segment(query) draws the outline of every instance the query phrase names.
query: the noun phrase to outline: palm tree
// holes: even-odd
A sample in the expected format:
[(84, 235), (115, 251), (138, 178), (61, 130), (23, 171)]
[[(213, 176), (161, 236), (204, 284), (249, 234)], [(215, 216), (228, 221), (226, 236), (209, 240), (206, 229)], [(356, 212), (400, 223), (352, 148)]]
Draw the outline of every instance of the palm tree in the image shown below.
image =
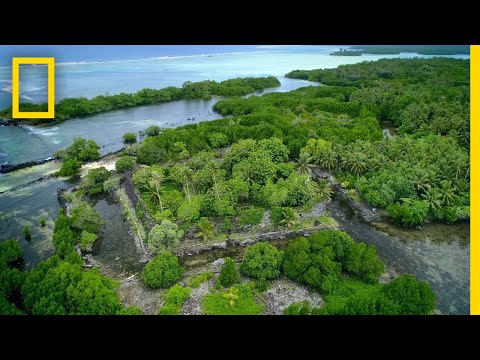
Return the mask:
[(344, 160), (344, 167), (348, 170), (357, 175), (357, 180), (360, 176), (362, 174), (366, 171), (368, 167), (365, 154), (356, 152), (358, 153), (349, 153), (345, 159)]
[(283, 218), (279, 223), (289, 228), (294, 226), (298, 224), (299, 222), (299, 217), (297, 213), (292, 209), (288, 208), (281, 212), (283, 213), (282, 214)]
[(215, 228), (213, 224), (207, 219), (209, 218), (202, 217), (197, 224), (196, 224), (199, 230), (195, 237), (202, 238), (204, 242), (207, 242), (208, 240), (213, 238), (215, 234)]
[(331, 199), (331, 195), (333, 194), (333, 190), (328, 181), (324, 179), (320, 179), (317, 183), (313, 182), (314, 185), (318, 194), (322, 199), (329, 200)]
[(429, 205), (431, 211), (436, 210), (440, 208), (441, 206), (442, 201), (441, 200), (441, 196), (440, 192), (438, 188), (429, 188), (422, 196), (422, 197)]
[(455, 192), (450, 181), (446, 180), (442, 180), (440, 184), (441, 186), (439, 190), (441, 200), (443, 205), (449, 206), (454, 204), (455, 200)]
[(431, 187), (429, 176), (428, 172), (424, 169), (417, 169), (413, 177), (413, 181), (416, 189), (419, 193), (426, 193)]
[(162, 172), (158, 172), (156, 171), (152, 173), (152, 178), (149, 182), (149, 184), (148, 191), (150, 196), (150, 200), (156, 205), (160, 205), (161, 212), (163, 212), (163, 206), (161, 196), (161, 186), (164, 180), (164, 176)]
[(321, 156), (318, 160), (319, 165), (323, 168), (321, 169), (327, 169), (329, 173), (332, 169), (336, 169), (338, 166), (338, 157), (336, 153), (334, 151), (330, 150)]
[[(192, 179), (194, 173), (193, 170), (186, 166), (182, 166), (178, 168), (178, 171), (180, 176), (183, 180), (183, 188), (189, 202), (190, 204), (191, 202), (191, 196), (190, 191)], [(192, 192), (194, 192), (193, 189), (192, 187)]]
[(456, 189), (460, 196), (468, 196), (470, 191), (470, 183), (462, 179), (461, 179), (457, 181), (456, 185)]
[(296, 168), (297, 166), (297, 172), (302, 175), (306, 175), (310, 177), (312, 173), (312, 170), (313, 164), (311, 164), (312, 160), (312, 156), (305, 152), (301, 152), (299, 157), (297, 160), (296, 158), (297, 162)]

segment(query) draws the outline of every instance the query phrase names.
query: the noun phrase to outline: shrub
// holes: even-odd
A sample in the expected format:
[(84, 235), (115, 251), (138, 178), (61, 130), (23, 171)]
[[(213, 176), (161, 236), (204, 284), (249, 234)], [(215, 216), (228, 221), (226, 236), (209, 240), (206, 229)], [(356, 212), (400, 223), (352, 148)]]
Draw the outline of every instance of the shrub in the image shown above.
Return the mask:
[(207, 219), (209, 218), (203, 217), (196, 223), (197, 226), (199, 231), (196, 235), (197, 238), (200, 238), (205, 242), (214, 238), (216, 230), (214, 224)]
[(46, 225), (46, 220), (45, 218), (41, 218), (40, 221), (40, 225), (41, 227), (45, 227)]
[(249, 247), (244, 254), (243, 260), (240, 266), (240, 270), (244, 275), (266, 280), (274, 279), (279, 276), (283, 258), (283, 254), (276, 248), (268, 242), (258, 242)]
[(166, 303), (159, 309), (158, 314), (159, 315), (179, 315), (180, 311), (180, 307), (176, 306), (178, 305)]
[(378, 257), (376, 250), (372, 245), (368, 246), (363, 243), (354, 243), (351, 237), (346, 232), (335, 230), (327, 230), (314, 233), (308, 238), (298, 238), (292, 241), (285, 252), (285, 259), (283, 264), (283, 268), (285, 275), (308, 285), (316, 287), (325, 290), (331, 289), (335, 284), (336, 280), (340, 275), (341, 271), (345, 271), (354, 275), (367, 282), (373, 283), (378, 281), (378, 277), (384, 270), (384, 265)]
[(28, 226), (24, 226), (23, 233), (24, 231), (24, 236), (27, 241), (30, 241), (31, 239), (31, 234), (30, 227)]
[(264, 211), (264, 210), (265, 209), (252, 207), (243, 211), (240, 213), (239, 222), (242, 225), (256, 225), (260, 223), (263, 217)]
[(283, 314), (286, 315), (310, 315), (312, 311), (312, 309), (311, 304), (307, 301), (299, 301), (301, 302), (296, 302), (291, 304), (286, 308), (284, 309)]
[(201, 302), (202, 310), (204, 314), (217, 315), (255, 315), (260, 314), (263, 310), (263, 305), (256, 302), (254, 295), (250, 286), (246, 285), (237, 285), (226, 290), (213, 293), (206, 295), (204, 299)]
[(85, 230), (89, 232), (94, 234), (98, 234), (103, 224), (103, 222), (98, 214), (90, 204), (85, 201), (81, 200), (76, 200), (71, 210), (71, 217), (72, 221), (71, 226), (75, 229), (79, 231)]
[(191, 197), (191, 201), (185, 200), (182, 202), (177, 210), (177, 215), (178, 219), (189, 222), (197, 221), (200, 217), (200, 212), (202, 207), (203, 197), (204, 196), (199, 195)]
[(92, 196), (99, 193), (103, 192), (103, 183), (111, 177), (111, 172), (106, 169), (104, 166), (97, 168), (89, 170), (87, 175), (82, 178), (81, 183), (81, 189), (85, 191), (88, 195)]
[(119, 158), (116, 162), (115, 167), (116, 167), (116, 171), (121, 172), (131, 171), (134, 168), (135, 164), (135, 158), (130, 156), (124, 156)]
[(144, 269), (142, 278), (147, 285), (153, 288), (168, 288), (172, 286), (180, 279), (183, 274), (184, 270), (179, 264), (178, 258), (168, 251), (157, 256), (146, 265)]
[(120, 178), (110, 178), (103, 183), (103, 190), (109, 194), (110, 194), (119, 189), (120, 185)]
[(193, 288), (198, 288), (200, 285), (201, 284), (213, 278), (213, 272), (206, 272), (201, 274), (189, 277), (187, 280), (188, 285)]
[(61, 176), (72, 176), (76, 174), (81, 167), (81, 162), (75, 158), (70, 158), (63, 161), (62, 160), (62, 165), (60, 170), (59, 173)]
[(145, 134), (149, 137), (156, 136), (160, 134), (161, 128), (159, 126), (153, 125), (151, 126), (150, 126), (145, 130)]
[(184, 233), (183, 231), (178, 229), (178, 225), (169, 220), (165, 219), (160, 225), (155, 225), (150, 231), (148, 238), (148, 243), (151, 250), (156, 253), (161, 252), (159, 251), (169, 250), (178, 244), (180, 240)]
[(92, 246), (94, 243), (98, 238), (99, 237), (95, 234), (89, 233), (88, 231), (84, 230), (81, 232), (80, 239), (80, 248), (84, 251), (90, 251), (92, 250)]
[(183, 305), (188, 299), (190, 296), (191, 288), (181, 286), (177, 284), (170, 288), (167, 293), (166, 297), (166, 301), (164, 305), (159, 309), (158, 314), (161, 315), (178, 315), (180, 312)]
[(230, 257), (226, 257), (228, 258), (225, 258), (225, 262), (222, 266), (221, 269), (220, 274), (217, 280), (217, 286), (229, 287), (238, 282), (239, 278), (235, 267), (235, 263)]
[(116, 313), (116, 315), (141, 315), (143, 314), (141, 309), (135, 306), (129, 306), (123, 308)]
[(427, 217), (429, 209), (429, 204), (423, 201), (419, 201), (411, 200), (413, 201), (404, 202), (403, 204), (397, 203), (388, 206), (387, 209), (388, 214), (394, 222), (398, 223), (405, 226), (410, 227), (418, 225), (423, 223)]
[(413, 275), (402, 275), (391, 282), (383, 286), (382, 293), (385, 297), (388, 300), (395, 305), (395, 313), (403, 315), (424, 315), (431, 314), (435, 308), (436, 302), (436, 295), (431, 289), (428, 283), (423, 281), (418, 281)]
[(125, 144), (129, 145), (133, 144), (137, 142), (137, 138), (136, 134), (131, 132), (128, 132), (123, 135), (123, 140)]
[(190, 296), (191, 290), (191, 288), (181, 286), (177, 284), (168, 290), (167, 297), (167, 302), (173, 304), (179, 305), (179, 306), (183, 305), (184, 302), (187, 301)]

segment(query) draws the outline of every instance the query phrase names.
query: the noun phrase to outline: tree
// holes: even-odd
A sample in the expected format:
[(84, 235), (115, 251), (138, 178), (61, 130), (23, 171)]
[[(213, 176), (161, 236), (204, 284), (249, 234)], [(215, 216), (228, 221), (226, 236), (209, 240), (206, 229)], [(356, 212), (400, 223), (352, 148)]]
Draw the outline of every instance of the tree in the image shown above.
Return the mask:
[(158, 136), (160, 133), (161, 129), (160, 127), (155, 125), (151, 125), (145, 130), (145, 134), (149, 137)]
[(149, 286), (153, 288), (168, 288), (172, 286), (180, 279), (184, 272), (184, 268), (179, 265), (178, 258), (169, 252), (164, 252), (153, 259), (145, 266), (142, 277), (143, 281)]
[(320, 179), (319, 181), (315, 183), (316, 185), (316, 190), (319, 197), (324, 200), (330, 200), (333, 193), (333, 190), (331, 186), (328, 181), (324, 179)]
[(219, 277), (218, 276), (217, 282), (218, 286), (227, 287), (229, 287), (238, 282), (239, 278), (235, 267), (235, 263), (230, 257), (226, 257), (225, 259), (225, 263), (222, 265)]
[(197, 221), (200, 217), (200, 212), (202, 207), (203, 199), (203, 195), (192, 196), (191, 201), (185, 200), (182, 202), (177, 210), (177, 218), (184, 221), (189, 222)]
[(249, 247), (244, 254), (243, 260), (240, 266), (240, 270), (244, 275), (266, 280), (274, 279), (279, 276), (283, 258), (283, 254), (275, 247), (267, 242), (258, 242)]
[(82, 165), (80, 161), (75, 158), (70, 158), (63, 161), (62, 164), (59, 174), (62, 176), (72, 176), (76, 174), (81, 167)]
[(150, 231), (148, 237), (148, 243), (150, 248), (153, 252), (158, 253), (162, 251), (169, 250), (176, 246), (178, 244), (184, 233), (183, 231), (178, 229), (178, 225), (174, 223), (169, 220), (165, 219), (160, 225), (155, 225)]
[(99, 152), (100, 146), (93, 140), (88, 140), (81, 138), (74, 138), (74, 142), (68, 147), (55, 154), (55, 156), (59, 157), (63, 160), (72, 159), (76, 159), (82, 162), (84, 162), (97, 160), (101, 157)]
[(74, 204), (71, 210), (71, 217), (72, 221), (71, 226), (75, 229), (79, 231), (85, 230), (93, 234), (99, 234), (100, 230), (103, 225), (103, 222), (98, 214), (90, 204), (85, 201), (81, 200), (77, 200)]
[(127, 146), (133, 144), (137, 142), (137, 138), (136, 134), (131, 132), (128, 132), (123, 135), (123, 140), (124, 142)]
[(302, 152), (299, 157), (300, 158), (296, 159), (297, 163), (297, 172), (301, 175), (305, 175), (310, 177), (312, 174), (312, 168), (313, 166), (312, 161), (313, 157), (308, 154), (304, 152)]
[(287, 197), (285, 203), (286, 205), (294, 207), (304, 205), (310, 201), (314, 197), (315, 193), (314, 186), (314, 182), (308, 177), (304, 175), (298, 175), (294, 173), (289, 176), (285, 183), (287, 192)]
[(71, 286), (66, 289), (67, 300), (69, 304), (69, 314), (88, 315), (113, 315), (120, 311), (122, 307), (117, 292), (119, 286), (118, 282), (102, 275), (98, 269), (92, 269), (83, 272), (81, 280), (73, 287)]
[(215, 228), (214, 224), (209, 221), (207, 217), (202, 217), (196, 224), (199, 230), (197, 234), (196, 233), (196, 237), (201, 238), (205, 243), (209, 240), (214, 238), (215, 234)]
[(164, 180), (164, 177), (163, 172), (159, 171), (155, 171), (151, 173), (151, 178), (148, 183), (148, 187), (147, 190), (149, 194), (149, 197), (151, 201), (154, 205), (159, 205), (160, 207), (161, 212), (163, 212), (163, 206), (161, 194), (161, 186)]
[(299, 224), (299, 216), (293, 209), (289, 208), (285, 208), (282, 212), (282, 220), (280, 220), (279, 224), (286, 226), (288, 228), (293, 227)]
[(130, 156), (124, 156), (122, 157), (121, 157), (116, 161), (115, 166), (117, 172), (123, 172), (130, 171), (134, 168), (135, 164), (135, 158)]
[(120, 178), (116, 177), (112, 178), (110, 178), (103, 183), (103, 189), (106, 193), (110, 194), (117, 190), (120, 186)]
[(106, 168), (102, 166), (102, 167), (92, 169), (88, 171), (87, 175), (82, 178), (80, 185), (81, 189), (85, 191), (88, 195), (92, 196), (102, 192), (103, 190), (103, 183), (110, 178), (111, 174)]
[(396, 305), (396, 313), (403, 315), (424, 315), (431, 314), (435, 308), (436, 302), (436, 296), (427, 282), (419, 281), (411, 275), (402, 275), (384, 286), (381, 293), (389, 300)]

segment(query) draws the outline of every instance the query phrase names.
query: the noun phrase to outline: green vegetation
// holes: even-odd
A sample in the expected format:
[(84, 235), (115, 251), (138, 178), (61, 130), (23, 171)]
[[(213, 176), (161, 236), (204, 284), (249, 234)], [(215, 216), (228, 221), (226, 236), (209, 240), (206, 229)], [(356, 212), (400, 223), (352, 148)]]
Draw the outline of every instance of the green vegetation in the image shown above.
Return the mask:
[(283, 312), (284, 315), (311, 315), (312, 313), (312, 308), (311, 304), (307, 301), (300, 301), (302, 302), (298, 302), (290, 304)]
[(187, 279), (187, 281), (188, 285), (192, 288), (197, 288), (203, 283), (213, 278), (213, 273), (211, 272), (206, 272), (201, 274), (192, 276)]
[(135, 306), (130, 306), (128, 307), (123, 308), (119, 311), (117, 311), (116, 315), (141, 315), (143, 314), (141, 309)]
[(23, 313), (22, 308), (23, 306), (20, 291), (25, 279), (25, 274), (21, 271), (23, 251), (17, 241), (13, 240), (2, 242), (0, 242), (0, 315), (18, 315)]
[(59, 172), (59, 175), (64, 176), (71, 176), (76, 174), (81, 167), (82, 163), (97, 160), (101, 157), (99, 152), (100, 146), (94, 141), (81, 138), (75, 138), (73, 143), (68, 147), (56, 153), (55, 157), (62, 159), (62, 166)]
[(131, 145), (137, 142), (137, 138), (136, 134), (131, 132), (128, 132), (123, 135), (123, 140), (126, 145)]
[(258, 242), (249, 247), (244, 254), (243, 260), (240, 266), (240, 270), (244, 275), (266, 280), (276, 279), (280, 274), (283, 258), (283, 253), (279, 251), (272, 245), (267, 242)]
[(428, 55), (445, 55), (466, 54), (470, 54), (470, 47), (467, 45), (358, 45), (350, 47), (350, 49), (355, 50), (359, 50), (363, 53), (372, 54), (399, 54), (403, 52), (414, 52), (419, 54)]
[(244, 225), (257, 225), (261, 222), (265, 209), (253, 207), (251, 208), (246, 209), (240, 213), (239, 220), (239, 224)]
[(136, 161), (134, 157), (128, 156), (121, 156), (116, 162), (115, 167), (117, 172), (123, 172), (130, 171), (134, 168)]
[(245, 285), (237, 285), (225, 290), (208, 294), (202, 301), (202, 310), (204, 314), (215, 315), (255, 315), (260, 314), (263, 310), (263, 305), (256, 301), (252, 288), (247, 284)]
[[(146, 88), (132, 94), (128, 93), (121, 93), (117, 95), (99, 95), (89, 100), (83, 97), (77, 98), (64, 98), (55, 105), (55, 117), (54, 121), (59, 122), (75, 117), (80, 117), (113, 110), (173, 101), (185, 99), (203, 99), (207, 100), (214, 96), (241, 96), (271, 87), (281, 86), (279, 80), (274, 77), (260, 77), (258, 78), (241, 78), (231, 79), (220, 82), (212, 81), (208, 80), (194, 83), (190, 82), (184, 83), (182, 88), (173, 87), (169, 87), (158, 90)], [(39, 111), (46, 112), (48, 104), (42, 104), (20, 103), (20, 111), (27, 111), (34, 112)], [(11, 107), (0, 112), (0, 117), (11, 118)], [(51, 119), (31, 119), (32, 124), (38, 124), (44, 122), (51, 122)]]
[(48, 221), (44, 218), (41, 218), (40, 221), (40, 225), (41, 227), (45, 227), (46, 225), (46, 221)]
[(111, 172), (106, 169), (104, 166), (97, 168), (89, 170), (87, 174), (82, 179), (80, 185), (80, 189), (85, 193), (91, 196), (101, 193), (104, 189), (104, 182), (108, 180), (111, 176)]
[(180, 265), (176, 256), (169, 252), (164, 252), (154, 258), (145, 266), (143, 274), (143, 281), (149, 286), (153, 288), (168, 288), (172, 286), (180, 279), (183, 274), (184, 270)]
[(83, 230), (80, 235), (80, 239), (79, 243), (80, 247), (83, 251), (90, 251), (92, 250), (92, 246), (98, 238), (98, 236), (89, 232), (85, 230)]
[(161, 130), (160, 126), (152, 125), (145, 130), (145, 134), (150, 137), (152, 136), (156, 136), (160, 134)]
[[(113, 315), (122, 311), (123, 307), (117, 294), (118, 283), (100, 274), (97, 269), (82, 271), (83, 261), (73, 250), (62, 258), (58, 256), (59, 248), (57, 254), (42, 262), (29, 272), (23, 272), (22, 250), (16, 241), (8, 241), (0, 243), (0, 315), (16, 315), (20, 314), (47, 315)], [(68, 218), (61, 214), (56, 224), (56, 232), (66, 222)]]
[(333, 51), (330, 55), (335, 56), (361, 56), (364, 52), (361, 50), (352, 50), (340, 48), (341, 49), (337, 51)]
[(351, 237), (346, 232), (335, 230), (327, 230), (312, 234), (309, 238), (299, 238), (292, 241), (285, 252), (283, 267), (284, 272), (288, 277), (324, 291), (330, 289), (340, 279), (342, 272), (350, 274), (368, 283), (377, 283), (380, 275), (384, 270), (384, 265), (378, 257), (375, 247), (364, 243), (354, 243)]
[(166, 301), (163, 306), (159, 309), (158, 314), (161, 315), (176, 315), (180, 314), (181, 309), (183, 305), (188, 299), (190, 296), (191, 288), (181, 286), (177, 284), (169, 289), (166, 295)]
[(293, 71), (286, 76), (317, 81), (330, 85), (330, 92), (343, 90), (349, 96), (342, 101), (358, 105), (360, 117), (373, 115), (379, 120), (392, 119), (400, 135), (392, 138), (376, 139), (362, 139), (358, 137), (355, 143), (328, 136), (310, 139), (302, 151), (312, 156), (312, 160), (325, 170), (332, 172), (339, 178), (347, 181), (374, 207), (386, 209), (393, 220), (405, 226), (414, 226), (431, 219), (448, 223), (469, 218), (469, 156), (468, 152), (470, 140), (469, 121), (469, 61), (443, 58), (427, 59), (390, 59), (344, 66), (333, 69), (302, 71)]
[(29, 226), (24, 226), (23, 230), (25, 239), (28, 241), (32, 240), (31, 239), (31, 231)]
[(222, 266), (219, 276), (217, 279), (217, 287), (222, 287), (226, 288), (231, 286), (239, 281), (239, 277), (236, 268), (234, 260), (229, 257), (225, 257), (225, 262)]
[[(181, 230), (188, 234), (188, 229), (193, 229), (195, 237), (205, 242), (224, 239), (225, 233), (234, 230), (240, 230), (246, 225), (258, 225), (263, 218), (264, 209), (272, 206), (283, 205), (297, 208), (306, 205), (312, 206), (320, 201), (329, 199), (330, 187), (327, 183), (317, 182), (307, 175), (296, 174), (292, 163), (288, 162), (288, 149), (280, 139), (274, 137), (257, 141), (250, 139), (240, 140), (232, 145), (230, 149), (222, 153), (222, 157), (217, 158), (218, 153), (203, 150), (186, 159), (180, 159), (179, 154), (189, 147), (184, 143), (179, 144), (178, 139), (174, 138), (164, 144), (167, 148), (172, 144), (177, 144), (169, 150), (157, 149), (152, 154), (171, 157), (169, 162), (139, 168), (133, 175), (133, 182), (152, 218), (158, 223), (167, 220), (177, 224)], [(277, 226), (290, 226), (299, 225), (298, 216), (294, 210), (286, 210), (287, 215), (294, 218), (281, 222), (283, 218), (273, 224)], [(140, 146), (138, 160), (142, 159), (142, 148), (148, 141), (156, 141), (170, 133), (171, 129), (167, 129), (158, 136), (148, 138)]]
[(170, 220), (164, 219), (160, 225), (155, 225), (150, 231), (148, 235), (148, 243), (150, 248), (154, 253), (158, 253), (167, 250), (171, 249), (178, 244), (180, 240), (183, 235), (183, 231), (178, 229), (178, 225), (174, 223), (173, 224)]
[(116, 191), (120, 186), (120, 178), (116, 177), (111, 177), (113, 178), (110, 178), (103, 183), (103, 191), (104, 191), (109, 194), (110, 194)]

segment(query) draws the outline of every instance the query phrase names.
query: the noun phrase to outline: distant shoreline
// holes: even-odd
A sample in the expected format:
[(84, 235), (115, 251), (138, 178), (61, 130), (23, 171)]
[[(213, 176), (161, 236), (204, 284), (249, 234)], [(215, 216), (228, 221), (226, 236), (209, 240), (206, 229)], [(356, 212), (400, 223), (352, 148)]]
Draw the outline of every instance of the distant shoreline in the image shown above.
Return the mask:
[(469, 55), (470, 53), (468, 45), (356, 45), (345, 48), (340, 48), (340, 50), (334, 51), (329, 55), (334, 56), (360, 56), (364, 54), (377, 55), (398, 55), (404, 53), (411, 53), (421, 55), (436, 55), (440, 56), (445, 55)]

